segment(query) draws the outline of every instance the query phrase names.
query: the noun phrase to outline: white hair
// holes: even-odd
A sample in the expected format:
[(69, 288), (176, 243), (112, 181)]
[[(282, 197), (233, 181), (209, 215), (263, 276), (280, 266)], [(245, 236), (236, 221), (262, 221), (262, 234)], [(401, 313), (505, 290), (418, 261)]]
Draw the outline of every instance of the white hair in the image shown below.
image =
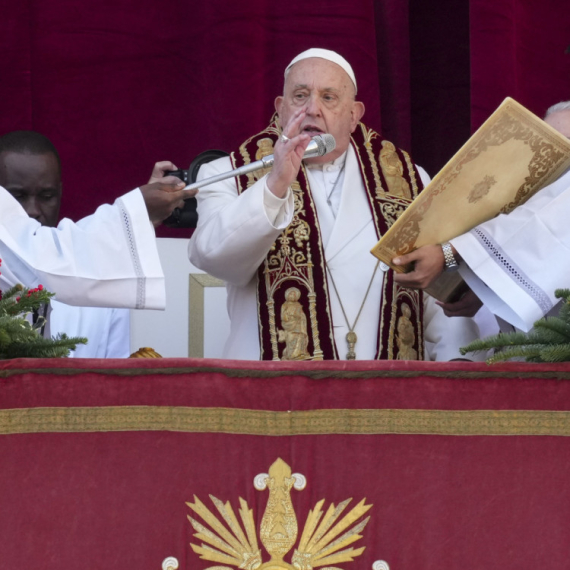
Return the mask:
[(564, 111), (569, 111), (570, 109), (570, 101), (563, 101), (551, 106), (547, 110), (545, 114), (545, 118), (554, 113)]

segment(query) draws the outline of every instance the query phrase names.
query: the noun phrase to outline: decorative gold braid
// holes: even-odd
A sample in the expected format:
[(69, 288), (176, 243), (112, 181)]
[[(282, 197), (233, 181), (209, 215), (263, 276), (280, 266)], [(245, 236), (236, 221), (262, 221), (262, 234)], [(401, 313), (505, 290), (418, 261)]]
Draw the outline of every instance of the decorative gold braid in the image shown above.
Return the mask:
[[(267, 304), (269, 316), (269, 325), (270, 335), (273, 357), (273, 361), (279, 361), (278, 344), (276, 328), (276, 324), (274, 306), (275, 308), (275, 302), (272, 296), (268, 298)], [(266, 276), (267, 288), (269, 292), (270, 286), (268, 280), (268, 274), (266, 271)]]
[[(363, 123), (359, 123), (359, 126), (364, 134), (364, 138), (365, 140), (364, 145), (366, 149), (373, 172), (374, 180), (376, 188), (374, 194), (378, 197), (382, 196), (381, 192), (386, 193), (386, 189), (384, 189), (382, 185), (377, 162), (370, 142), (376, 135), (374, 131), (366, 129)], [(363, 175), (363, 180), (367, 180), (366, 179)], [(357, 145), (352, 145), (356, 148), (357, 148)]]
[(406, 163), (412, 186), (412, 198), (415, 198), (418, 194), (418, 187), (416, 177), (416, 172), (413, 164), (408, 153), (402, 150), (402, 154), (404, 155)]
[(398, 409), (324, 409), (305, 411), (279, 412), (264, 410), (154, 406), (110, 406), (106, 407), (61, 407), (0, 410), (0, 434), (119, 432), (123, 431), (168, 431), (192, 433), (219, 433), (274, 436), (337, 434), (360, 435), (403, 434), (412, 435), (482, 436), (553, 436), (570, 437), (570, 411), (520, 410), (428, 410)]

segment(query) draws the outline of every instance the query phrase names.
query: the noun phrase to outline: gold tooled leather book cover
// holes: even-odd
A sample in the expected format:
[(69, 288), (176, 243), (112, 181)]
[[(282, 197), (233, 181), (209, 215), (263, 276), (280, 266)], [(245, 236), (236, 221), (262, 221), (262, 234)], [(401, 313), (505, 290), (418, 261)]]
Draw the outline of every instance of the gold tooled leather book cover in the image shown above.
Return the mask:
[[(534, 194), (557, 179), (570, 165), (570, 141), (513, 99), (507, 98), (452, 158), (410, 205), (370, 252), (397, 272), (405, 272), (407, 268), (393, 266), (392, 259), (424, 245), (437, 244), (447, 241), (502, 213), (508, 213), (525, 202)], [(462, 282), (458, 274), (444, 273), (427, 291), (441, 301), (449, 300)]]

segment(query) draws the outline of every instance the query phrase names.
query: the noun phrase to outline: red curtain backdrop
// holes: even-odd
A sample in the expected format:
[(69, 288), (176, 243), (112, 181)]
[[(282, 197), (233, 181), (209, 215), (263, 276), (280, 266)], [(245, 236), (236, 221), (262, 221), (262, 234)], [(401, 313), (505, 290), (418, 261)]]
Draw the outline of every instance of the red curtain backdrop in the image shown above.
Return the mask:
[(570, 16), (570, 6), (566, 0), (470, 0), (471, 53), (471, 91), (472, 127), (476, 130), (506, 96), (513, 97), (539, 116), (543, 116), (548, 107), (562, 100), (570, 100)]
[[(245, 2), (181, 0), (44, 0), (0, 1), (0, 134), (16, 129), (36, 129), (51, 138), (61, 153), (64, 187), (63, 215), (76, 219), (91, 213), (97, 206), (146, 181), (155, 161), (168, 159), (185, 168), (196, 154), (207, 148), (232, 149), (244, 139), (265, 126), (272, 113), (274, 97), (281, 92), (284, 66), (301, 50), (317, 46), (338, 50), (353, 64), (359, 83), (359, 96), (366, 106), (365, 121), (397, 144), (411, 150), (416, 161), (434, 175), (469, 136), (470, 126), (477, 127), (507, 94), (514, 97), (540, 115), (550, 103), (570, 98), (570, 55), (563, 54), (570, 41), (570, 14), (566, 0), (443, 0), (435, 4), (412, 0), (325, 0), (277, 2), (270, 0), (249, 0)], [(185, 237), (186, 233), (163, 229), (164, 235)]]

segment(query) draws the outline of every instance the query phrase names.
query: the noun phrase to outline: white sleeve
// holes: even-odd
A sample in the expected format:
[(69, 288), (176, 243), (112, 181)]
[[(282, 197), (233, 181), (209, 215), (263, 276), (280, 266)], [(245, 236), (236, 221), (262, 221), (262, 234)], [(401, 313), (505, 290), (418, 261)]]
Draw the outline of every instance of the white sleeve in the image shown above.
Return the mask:
[(554, 296), (555, 289), (570, 286), (570, 232), (568, 228), (568, 213), (570, 206), (570, 171), (507, 215), (501, 215), (450, 241), (468, 267), (461, 263), (460, 269), (462, 276), (477, 295), (493, 313), (520, 329), (528, 331), (536, 320), (549, 313), (558, 301)]
[[(292, 192), (289, 190), (285, 198), (281, 200), (270, 193), (266, 186), (266, 177), (262, 177), (244, 192), (238, 196), (235, 179), (231, 178), (200, 189), (197, 196), (199, 220), (197, 228), (189, 244), (189, 255), (191, 263), (210, 274), (238, 286), (248, 283), (266, 256), (272, 244), (291, 221), (294, 209)], [(198, 175), (198, 181), (232, 169), (230, 158), (224, 157), (202, 166)]]
[(158, 255), (155, 236), (142, 195), (138, 189), (121, 197), (112, 205), (103, 205), (92, 215), (76, 223), (64, 218), (57, 228), (44, 227), (29, 217), (19, 204), (4, 188), (0, 187), (0, 258), (4, 259), (0, 271), (6, 270), (11, 279), (29, 287), (42, 283), (47, 289), (56, 293), (59, 301), (74, 305), (163, 309), (165, 305), (164, 278)]

